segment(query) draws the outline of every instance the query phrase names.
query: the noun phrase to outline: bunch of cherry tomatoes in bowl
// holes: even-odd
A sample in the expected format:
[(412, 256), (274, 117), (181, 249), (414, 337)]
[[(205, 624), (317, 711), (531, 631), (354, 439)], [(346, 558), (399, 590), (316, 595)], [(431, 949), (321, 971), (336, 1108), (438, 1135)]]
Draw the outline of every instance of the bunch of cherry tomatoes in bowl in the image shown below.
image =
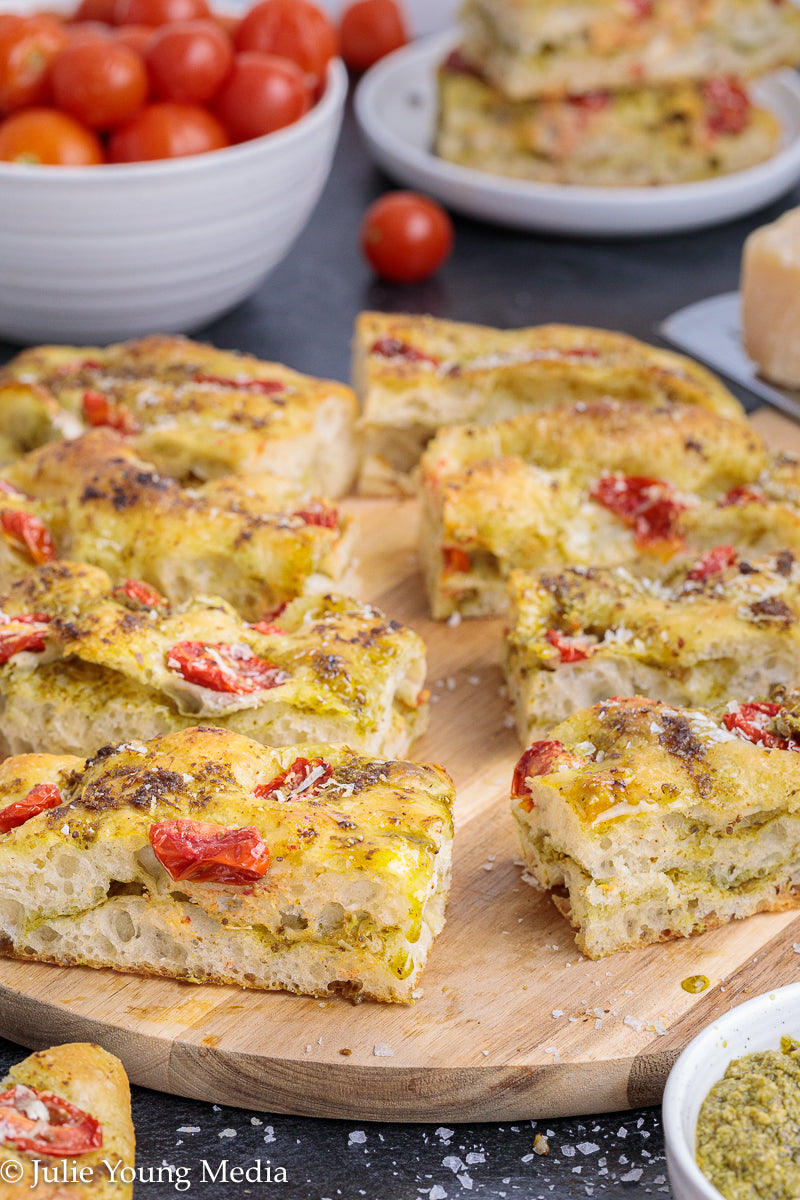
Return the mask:
[(407, 40), (404, 18), (396, 0), (356, 0), (343, 12), (340, 29), (310, 0), (261, 0), (240, 17), (213, 11), (206, 0), (83, 0), (72, 13), (39, 12), (27, 16), (0, 11), (0, 161), (33, 164), (84, 166), (174, 158), (211, 151), (269, 134), (294, 123), (312, 108), (324, 92), (328, 62), (341, 51), (352, 69), (362, 70)]

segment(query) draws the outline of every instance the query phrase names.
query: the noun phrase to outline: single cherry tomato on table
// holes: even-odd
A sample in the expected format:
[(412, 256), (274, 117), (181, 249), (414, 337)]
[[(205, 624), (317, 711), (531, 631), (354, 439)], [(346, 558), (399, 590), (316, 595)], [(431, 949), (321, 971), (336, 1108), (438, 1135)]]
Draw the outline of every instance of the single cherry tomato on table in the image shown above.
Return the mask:
[(300, 68), (290, 61), (276, 56), (252, 52), (236, 54), (230, 75), (219, 92), (215, 105), (218, 116), (234, 141), (244, 141), (264, 135), (291, 124), (305, 114), (312, 106), (313, 96), (307, 77)]
[(53, 58), (68, 44), (68, 34), (65, 26), (52, 18), (45, 16), (19, 18), (7, 15), (0, 23), (0, 111), (9, 112), (20, 108), (44, 103), (49, 97), (48, 72)]
[(153, 33), (146, 52), (146, 63), (153, 91), (159, 98), (188, 103), (205, 103), (217, 93), (231, 69), (234, 56), (232, 42), (217, 23), (209, 19), (174, 23), (160, 28)]
[(356, 0), (343, 11), (340, 23), (341, 54), (347, 66), (355, 72), (364, 72), (382, 57), (406, 44), (409, 39), (403, 14), (396, 0)]
[(222, 148), (230, 144), (225, 130), (215, 116), (200, 106), (162, 102), (148, 105), (129, 121), (112, 132), (109, 142), (109, 161), (117, 163), (164, 159), (192, 155)]
[[(26, 1086), (16, 1085), (0, 1094), (0, 1125), (4, 1131), (4, 1141), (13, 1145), (18, 1151), (54, 1157), (65, 1157), (83, 1154), (103, 1146), (102, 1126), (94, 1117), (57, 1095)], [(47, 1112), (46, 1118), (28, 1116), (32, 1098), (43, 1105)]]
[(235, 38), (236, 49), (241, 52), (257, 52), (289, 59), (314, 78), (314, 86), (323, 86), (328, 63), (338, 52), (338, 38), (337, 31), (325, 12), (307, 0), (261, 0), (241, 20)]
[(50, 73), (50, 79), (54, 100), (59, 107), (89, 127), (102, 130), (110, 129), (133, 117), (144, 105), (148, 94), (147, 72), (142, 57), (127, 46), (117, 41), (96, 39), (69, 46), (54, 58)]
[(138, 24), (152, 26), (160, 26), (171, 22), (206, 18), (211, 15), (207, 0), (116, 0), (114, 11), (114, 22), (118, 25)]
[(435, 201), (413, 192), (397, 191), (382, 196), (369, 207), (363, 219), (360, 233), (362, 250), (369, 263), (380, 277), (390, 282), (409, 283), (424, 280), (438, 270), (451, 253), (454, 237), (452, 222), (444, 209)]
[(103, 148), (97, 136), (70, 116), (54, 109), (34, 107), (11, 114), (0, 123), (0, 160), (21, 163), (69, 166), (85, 166), (101, 164), (104, 160)]

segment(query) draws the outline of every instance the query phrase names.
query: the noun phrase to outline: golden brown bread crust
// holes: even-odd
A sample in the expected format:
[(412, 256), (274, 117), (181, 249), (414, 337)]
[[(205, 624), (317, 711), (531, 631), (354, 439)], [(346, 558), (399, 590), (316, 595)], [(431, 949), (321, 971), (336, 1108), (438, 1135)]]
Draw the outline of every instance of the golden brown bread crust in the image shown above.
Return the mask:
[[(323, 501), (309, 496), (289, 481), (266, 475), (220, 479), (186, 491), (140, 459), (126, 440), (108, 429), (98, 429), (77, 439), (45, 445), (2, 471), (4, 480), (23, 495), (0, 494), (0, 510), (18, 510), (38, 516), (50, 532), (58, 556), (102, 566), (116, 583), (132, 577), (146, 580), (177, 603), (199, 592), (212, 591), (235, 605), (246, 617), (257, 620), (301, 592), (323, 590), (344, 575), (348, 519)], [(0, 538), (0, 580), (5, 586), (31, 568), (31, 557), (10, 538)]]
[[(10, 461), (20, 454), (62, 436), (76, 436), (103, 421), (101, 412), (88, 419), (85, 396), (105, 398), (113, 410), (109, 419), (128, 429), (134, 450), (166, 474), (185, 481), (209, 479), (234, 473), (274, 473), (337, 497), (347, 491), (356, 467), (353, 428), (357, 407), (354, 393), (345, 385), (306, 376), (283, 366), (178, 337), (156, 335), (107, 347), (36, 346), (22, 352), (4, 367), (0, 380), (16, 381), (16, 407), (0, 407), (0, 461)], [(28, 391), (28, 416), (24, 416), (26, 384)]]
[[(48, 1183), (41, 1180), (34, 1186), (33, 1156), (15, 1150), (7, 1144), (0, 1147), (0, 1162), (18, 1162), (24, 1171), (18, 1183), (0, 1183), (0, 1200), (14, 1200), (21, 1195), (39, 1200), (131, 1200), (134, 1186), (121, 1175), (121, 1168), (134, 1166), (135, 1136), (131, 1115), (129, 1083), (121, 1062), (99, 1046), (91, 1043), (71, 1043), (38, 1051), (11, 1068), (0, 1086), (0, 1090), (19, 1084), (58, 1095), (98, 1120), (102, 1126), (103, 1144), (99, 1149), (65, 1160), (68, 1167), (88, 1168), (91, 1173), (91, 1182)], [(64, 1160), (41, 1157), (38, 1161), (51, 1167), (61, 1165)], [(109, 1178), (105, 1162), (117, 1171)]]

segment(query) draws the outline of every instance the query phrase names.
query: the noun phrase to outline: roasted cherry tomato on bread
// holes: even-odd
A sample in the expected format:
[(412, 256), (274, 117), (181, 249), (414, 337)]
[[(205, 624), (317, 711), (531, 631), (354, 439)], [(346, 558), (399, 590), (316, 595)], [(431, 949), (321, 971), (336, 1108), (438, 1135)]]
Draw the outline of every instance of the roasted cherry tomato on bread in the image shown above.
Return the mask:
[(68, 46), (55, 57), (51, 66), (50, 81), (54, 100), (57, 106), (91, 128), (104, 131), (113, 128), (130, 119), (144, 106), (148, 93), (148, 77), (144, 62), (138, 53), (119, 41), (97, 38)]
[(129, 121), (113, 131), (109, 141), (109, 160), (116, 163), (163, 159), (186, 156), (223, 148), (230, 143), (223, 127), (215, 116), (202, 106), (162, 102), (148, 105)]
[(299, 795), (310, 796), (316, 795), (332, 775), (333, 767), (321, 758), (308, 759), (300, 756), (285, 770), (268, 782), (257, 785), (254, 789), (254, 795), (258, 798), (263, 799), (272, 797), (279, 793), (285, 798), (293, 798)]
[(152, 824), (149, 831), (149, 839), (156, 857), (173, 880), (189, 880), (230, 884), (245, 884), (255, 882), (268, 871), (270, 863), (269, 849), (254, 826), (233, 827), (181, 818)]
[(46, 639), (50, 617), (44, 614), (24, 614), (19, 616), (6, 617), (0, 625), (0, 664), (4, 664), (13, 656), (24, 651), (38, 653), (46, 649)]
[(323, 86), (328, 63), (338, 53), (338, 36), (334, 26), (324, 11), (308, 0), (262, 0), (243, 17), (236, 32), (236, 47), (239, 52), (252, 51), (277, 56), (291, 60), (304, 72), (313, 77), (313, 85)]
[(343, 10), (340, 22), (341, 54), (347, 66), (355, 72), (363, 72), (386, 55), (406, 44), (409, 39), (403, 14), (396, 0), (356, 0)]
[(365, 257), (378, 275), (389, 282), (412, 283), (426, 279), (441, 267), (451, 253), (454, 237), (452, 222), (444, 209), (435, 201), (413, 192), (397, 191), (382, 196), (368, 208), (361, 225), (361, 246)]
[[(103, 1147), (102, 1127), (94, 1117), (57, 1095), (24, 1085), (17, 1084), (0, 1094), (0, 1126), (4, 1131), (4, 1141), (14, 1146), (18, 1151), (55, 1157), (67, 1157), (84, 1154)], [(30, 1113), (33, 1104), (46, 1110), (46, 1118)]]
[(51, 561), (56, 557), (55, 548), (49, 533), (43, 522), (37, 517), (24, 511), (7, 509), (0, 512), (0, 527), (6, 540), (19, 549), (25, 550), (33, 562), (38, 565)]
[(213, 644), (196, 641), (184, 641), (173, 646), (168, 653), (167, 665), (182, 676), (186, 681), (215, 691), (236, 694), (248, 694), (279, 686), (287, 680), (286, 674), (273, 664), (257, 656), (244, 647), (234, 646), (224, 643)]
[[(33, 787), (22, 800), (11, 803), (0, 810), (0, 833), (4, 833), (23, 824), (33, 817), (44, 811), (61, 805), (63, 801), (58, 785), (47, 783), (43, 783)], [(0, 1122), (3, 1116), (0, 1111)]]
[(253, 52), (236, 54), (232, 69), (216, 100), (216, 110), (232, 141), (241, 142), (273, 132), (295, 122), (311, 108), (313, 96), (307, 77), (301, 69), (289, 60), (272, 55)]
[(61, 166), (85, 166), (98, 165), (104, 161), (103, 147), (97, 135), (70, 116), (55, 109), (34, 107), (13, 113), (0, 123), (0, 161)]

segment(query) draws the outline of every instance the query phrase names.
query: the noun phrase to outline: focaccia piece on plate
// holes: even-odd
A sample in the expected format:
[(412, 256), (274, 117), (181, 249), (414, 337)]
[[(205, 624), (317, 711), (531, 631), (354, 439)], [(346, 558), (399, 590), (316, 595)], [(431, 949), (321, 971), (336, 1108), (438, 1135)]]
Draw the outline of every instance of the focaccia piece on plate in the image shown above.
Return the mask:
[(129, 436), (137, 453), (164, 473), (183, 481), (204, 480), (241, 472), (276, 474), (335, 498), (348, 491), (356, 471), (354, 427), (358, 407), (352, 390), (344, 385), (303, 375), (285, 366), (178, 337), (152, 336), (106, 347), (39, 346), (25, 350), (4, 367), (0, 380), (15, 380), (19, 389), (28, 384), (31, 421), (40, 408), (42, 390), (53, 400), (49, 423), (40, 413), (36, 441), (24, 436), (4, 406), (0, 410), (0, 448), (6, 461), (47, 441), (79, 434), (94, 426), (109, 426)]
[(713, 708), (726, 703), (730, 696), (762, 696), (775, 684), (790, 685), (800, 681), (800, 565), (792, 551), (754, 560), (728, 546), (719, 546), (662, 580), (634, 575), (626, 568), (576, 567), (560, 573), (512, 572), (509, 587), (511, 618), (505, 649), (505, 668), (520, 737), (524, 745), (574, 712), (611, 696), (644, 695), (679, 706)]
[(662, 0), (584, 0), (566, 5), (559, 0), (465, 0), (461, 13), (464, 53), (494, 84), (516, 99), (542, 95), (561, 96), (572, 93), (704, 79), (715, 76), (755, 77), (782, 65), (795, 65), (800, 59), (800, 16), (793, 5), (766, 0)]
[(342, 741), (367, 754), (402, 755), (427, 723), (425, 645), (418, 635), (371, 607), (341, 596), (302, 597), (291, 602), (273, 621), (248, 624), (222, 599), (201, 596), (172, 607), (151, 587), (133, 579), (114, 589), (106, 572), (89, 565), (57, 562), (31, 570), (0, 598), (0, 753), (16, 754), (43, 749), (57, 753), (89, 754), (99, 743), (149, 738), (207, 720), (269, 745)]
[[(131, 1117), (130, 1087), (121, 1061), (93, 1043), (71, 1043), (38, 1051), (11, 1067), (0, 1085), (0, 1164), (15, 1164), (0, 1171), (0, 1195), (7, 1200), (19, 1194), (35, 1200), (131, 1200), (133, 1189), (131, 1178), (135, 1154), (135, 1135)], [(67, 1182), (53, 1182), (54, 1174), (62, 1181), (66, 1172)]]
[(503, 330), (416, 315), (363, 312), (356, 320), (353, 349), (353, 381), (362, 406), (363, 457), (358, 489), (370, 494), (416, 491), (416, 471), (423, 448), (439, 427), (472, 422), (484, 424), (563, 402), (591, 401), (604, 396), (644, 402), (678, 402), (696, 405), (734, 418), (744, 416), (740, 404), (711, 373), (688, 358), (646, 344), (620, 333), (575, 326), (547, 325), (516, 330)]
[(215, 480), (193, 489), (184, 489), (139, 458), (124, 438), (110, 429), (97, 430), (76, 439), (48, 444), (3, 470), (0, 480), (0, 586), (5, 587), (34, 565), (57, 557), (90, 563), (106, 570), (116, 584), (132, 577), (151, 583), (172, 602), (182, 602), (199, 593), (216, 594), (234, 605), (247, 619), (257, 620), (297, 594), (347, 588), (344, 578), (348, 557), (348, 520), (334, 507), (310, 496), (288, 480), (266, 475)]
[(472, 169), (537, 183), (604, 187), (669, 185), (722, 176), (762, 163), (775, 153), (782, 130), (775, 114), (756, 105), (742, 82), (726, 77), (654, 87), (644, 86), (577, 96), (512, 100), (464, 66), (460, 57), (450, 58), (438, 71), (439, 108), (435, 150), (441, 158)]
[(608, 701), (578, 712), (524, 752), (514, 772), (511, 804), (527, 869), (577, 930), (576, 943), (591, 958), (711, 929), (733, 919), (800, 906), (800, 744), (780, 738), (770, 747), (749, 737), (763, 738), (762, 714), (752, 714), (753, 704), (734, 705), (721, 722), (700, 710), (678, 709), (657, 701), (636, 697)]
[(450, 870), (453, 786), (443, 768), (360, 757), (347, 747), (327, 745), (270, 749), (228, 730), (199, 726), (151, 740), (106, 747), (86, 763), (43, 756), (9, 758), (0, 767), (0, 825), (11, 803), (30, 806), (35, 785), (56, 785), (53, 804), (0, 836), (0, 932), (6, 952), (17, 957), (268, 989), (405, 1002), (412, 1000), (431, 942), (442, 927)]
[(662, 574), (671, 562), (726, 543), (750, 552), (800, 551), (800, 465), (789, 458), (771, 459), (759, 435), (743, 421), (731, 420), (697, 406), (656, 406), (606, 400), (556, 408), (489, 425), (443, 429), (427, 448), (422, 467), (422, 518), (420, 544), (433, 616), (444, 619), (455, 611), (467, 616), (498, 614), (507, 607), (506, 582), (511, 569), (535, 570), (580, 565), (610, 566), (629, 565), (639, 573)]

